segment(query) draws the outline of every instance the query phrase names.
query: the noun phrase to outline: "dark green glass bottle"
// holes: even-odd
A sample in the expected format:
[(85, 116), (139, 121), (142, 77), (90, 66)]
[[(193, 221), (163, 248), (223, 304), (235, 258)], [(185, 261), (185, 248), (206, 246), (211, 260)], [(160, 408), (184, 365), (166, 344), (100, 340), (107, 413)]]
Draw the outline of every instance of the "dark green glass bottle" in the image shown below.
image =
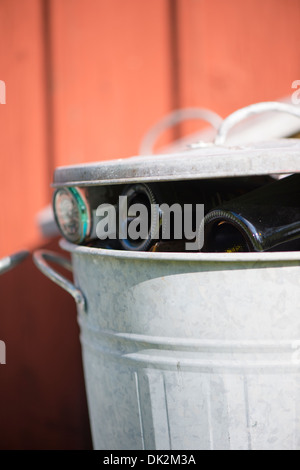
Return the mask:
[[(196, 211), (196, 204), (203, 204), (205, 213), (220, 204), (263, 185), (272, 179), (268, 176), (254, 176), (250, 177), (245, 177), (178, 181), (155, 183), (139, 183), (127, 185), (123, 190), (122, 196), (127, 196), (128, 207), (138, 203), (145, 206), (149, 215), (151, 214), (151, 205), (160, 206), (156, 217), (149, 218), (148, 223), (148, 232), (146, 237), (142, 238), (132, 239), (129, 235), (119, 239), (120, 244), (123, 249), (130, 250), (148, 250), (155, 245), (154, 251), (165, 251), (174, 250), (178, 251), (180, 244), (157, 244), (158, 241), (169, 242), (181, 240), (181, 245), (184, 246), (185, 238), (184, 239), (183, 213), (185, 205), (190, 205), (192, 209), (191, 217), (193, 228), (193, 233), (196, 233), (197, 222)], [(181, 228), (179, 238), (174, 235), (174, 217), (164, 217), (168, 210), (163, 208), (165, 204), (170, 208), (176, 205), (182, 217), (180, 219)], [(119, 228), (119, 234), (128, 233), (129, 224), (133, 222), (133, 217), (127, 216), (127, 212), (122, 210), (121, 225)]]
[(201, 251), (208, 252), (287, 251), (300, 250), (300, 174), (294, 174), (275, 181), (250, 192), (240, 197), (231, 200), (215, 208), (207, 213), (204, 219), (204, 244)]

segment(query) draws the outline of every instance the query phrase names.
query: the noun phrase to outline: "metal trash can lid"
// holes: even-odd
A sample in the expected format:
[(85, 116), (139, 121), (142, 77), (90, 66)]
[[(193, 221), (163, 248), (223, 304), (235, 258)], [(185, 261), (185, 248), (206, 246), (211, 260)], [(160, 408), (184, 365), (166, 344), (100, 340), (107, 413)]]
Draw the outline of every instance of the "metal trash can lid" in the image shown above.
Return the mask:
[(300, 110), (296, 106), (277, 102), (263, 102), (251, 105), (236, 111), (221, 122), (214, 143), (201, 143), (185, 151), (177, 153), (134, 157), (118, 160), (65, 167), (58, 168), (55, 172), (53, 186), (82, 186), (122, 184), (141, 182), (151, 182), (216, 178), (272, 174), (298, 173), (300, 169), (300, 143), (298, 139), (283, 139), (233, 147), (224, 144), (226, 137), (231, 128), (246, 118), (258, 114), (272, 111), (290, 114), (300, 118)]
[(173, 181), (230, 177), (273, 174), (286, 174), (300, 172), (300, 139), (279, 139), (276, 140), (247, 145), (230, 147), (223, 145), (206, 144), (202, 147), (192, 148), (180, 153), (132, 157), (123, 159), (59, 167), (55, 170), (53, 183), (53, 187), (68, 186), (91, 186), (148, 182)]

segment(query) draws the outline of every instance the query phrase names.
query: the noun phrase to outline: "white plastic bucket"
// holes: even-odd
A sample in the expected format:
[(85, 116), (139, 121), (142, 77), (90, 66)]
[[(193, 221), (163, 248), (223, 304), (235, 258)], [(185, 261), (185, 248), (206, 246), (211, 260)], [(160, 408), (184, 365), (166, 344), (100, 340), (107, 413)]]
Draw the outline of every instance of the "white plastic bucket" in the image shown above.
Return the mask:
[(53, 261), (70, 268), (67, 261), (52, 252), (41, 251), (34, 253), (34, 260), (40, 270), (71, 293), (77, 302), (85, 377), (94, 449), (126, 450), (146, 449), (153, 450), (238, 449), (300, 449), (300, 314), (300, 252), (252, 253), (161, 253), (116, 251), (77, 246), (62, 240), (61, 246), (71, 253), (75, 285), (69, 282), (48, 265), (47, 261)]

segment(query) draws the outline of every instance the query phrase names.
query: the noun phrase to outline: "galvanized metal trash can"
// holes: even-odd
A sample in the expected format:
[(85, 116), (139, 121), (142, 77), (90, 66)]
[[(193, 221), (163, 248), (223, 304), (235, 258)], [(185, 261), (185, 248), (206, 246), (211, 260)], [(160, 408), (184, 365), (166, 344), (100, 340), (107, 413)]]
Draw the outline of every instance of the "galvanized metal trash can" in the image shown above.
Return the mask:
[(76, 288), (49, 271), (46, 260), (61, 262), (60, 258), (41, 252), (35, 253), (35, 261), (47, 275), (53, 275), (77, 300), (84, 369), (94, 447), (98, 449), (178, 449), (300, 449), (300, 318), (298, 307), (300, 300), (300, 253), (248, 253), (204, 254), (134, 253), (104, 250), (76, 246), (63, 241), (60, 245), (71, 254)]
[[(159, 253), (112, 250), (76, 245), (62, 239), (61, 247), (71, 254), (72, 263), (54, 253), (46, 251), (34, 252), (34, 261), (42, 272), (70, 293), (76, 301), (88, 402), (94, 449), (126, 450), (265, 449), (300, 449), (300, 316), (297, 308), (300, 303), (300, 252), (248, 253)], [(296, 172), (300, 171), (300, 143), (280, 141), (249, 148), (200, 148), (187, 154), (186, 174), (201, 178)], [(153, 168), (152, 177), (162, 181), (176, 177), (177, 156), (164, 160), (158, 158), (156, 162), (138, 159), (115, 163), (63, 168), (56, 175), (56, 185), (100, 185), (109, 182), (118, 185), (118, 177), (130, 182), (143, 177), (140, 172)], [(55, 263), (73, 271), (74, 285), (48, 263)], [(120, 174), (111, 171), (115, 167)]]

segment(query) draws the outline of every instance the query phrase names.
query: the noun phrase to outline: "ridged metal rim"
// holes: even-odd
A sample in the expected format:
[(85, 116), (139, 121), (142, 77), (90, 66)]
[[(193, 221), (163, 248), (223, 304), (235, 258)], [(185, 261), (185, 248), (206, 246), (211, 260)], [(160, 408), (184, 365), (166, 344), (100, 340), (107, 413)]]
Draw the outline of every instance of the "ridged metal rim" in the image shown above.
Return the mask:
[(203, 262), (237, 263), (244, 262), (255, 263), (268, 262), (272, 263), (293, 262), (297, 261), (300, 262), (300, 251), (288, 252), (270, 252), (224, 253), (163, 253), (113, 250), (81, 246), (73, 244), (63, 239), (58, 242), (62, 249), (73, 254), (79, 254), (123, 259), (179, 262), (194, 262), (199, 263)]

